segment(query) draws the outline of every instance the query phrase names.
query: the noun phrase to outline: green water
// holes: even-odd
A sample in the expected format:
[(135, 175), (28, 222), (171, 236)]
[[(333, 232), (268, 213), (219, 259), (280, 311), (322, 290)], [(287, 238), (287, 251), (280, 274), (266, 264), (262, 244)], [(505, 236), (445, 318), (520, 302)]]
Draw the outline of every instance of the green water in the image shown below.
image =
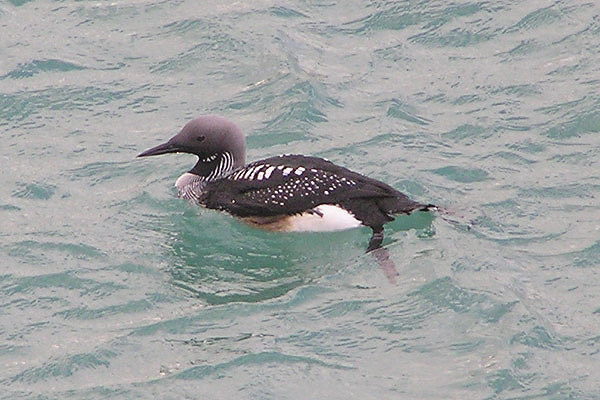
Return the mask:
[[(0, 3), (0, 332), (0, 398), (13, 399), (600, 399), (600, 202), (600, 5), (592, 1), (446, 1), (295, 1), (219, 2), (127, 0), (113, 2), (8, 0)], [(248, 135), (249, 161), (287, 152), (318, 155), (387, 182), (417, 200), (438, 204), (452, 211), (456, 224), (424, 213), (398, 219), (387, 227), (385, 243), (400, 274), (393, 285), (369, 255), (364, 255), (369, 229), (332, 233), (280, 235), (253, 230), (224, 215), (196, 208), (176, 198), (173, 181), (195, 161), (189, 154), (136, 160), (134, 155), (173, 136), (189, 118), (206, 113), (219, 113), (236, 122)]]

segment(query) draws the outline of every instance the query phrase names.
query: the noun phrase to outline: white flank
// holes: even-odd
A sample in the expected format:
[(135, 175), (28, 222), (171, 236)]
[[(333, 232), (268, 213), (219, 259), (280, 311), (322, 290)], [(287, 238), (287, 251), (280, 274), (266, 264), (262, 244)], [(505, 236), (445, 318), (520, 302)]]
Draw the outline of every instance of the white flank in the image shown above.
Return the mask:
[(322, 231), (320, 232), (342, 230), (354, 228), (361, 226), (361, 222), (355, 218), (352, 214), (340, 207), (335, 205), (320, 205), (314, 208), (316, 212), (309, 213), (307, 212), (289, 218), (290, 227), (290, 231)]

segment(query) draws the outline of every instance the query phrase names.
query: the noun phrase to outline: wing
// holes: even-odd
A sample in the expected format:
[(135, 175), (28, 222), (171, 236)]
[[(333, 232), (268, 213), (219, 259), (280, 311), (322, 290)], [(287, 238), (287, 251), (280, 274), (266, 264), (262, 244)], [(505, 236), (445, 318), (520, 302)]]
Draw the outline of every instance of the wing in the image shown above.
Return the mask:
[(320, 204), (345, 204), (353, 200), (369, 198), (374, 199), (406, 199), (409, 203), (414, 203), (401, 193), (385, 184), (334, 164), (321, 158), (296, 155), (285, 155), (254, 162), (220, 180), (210, 183), (203, 203), (210, 208), (220, 209), (241, 217), (252, 216), (265, 216), (290, 215), (307, 211)]

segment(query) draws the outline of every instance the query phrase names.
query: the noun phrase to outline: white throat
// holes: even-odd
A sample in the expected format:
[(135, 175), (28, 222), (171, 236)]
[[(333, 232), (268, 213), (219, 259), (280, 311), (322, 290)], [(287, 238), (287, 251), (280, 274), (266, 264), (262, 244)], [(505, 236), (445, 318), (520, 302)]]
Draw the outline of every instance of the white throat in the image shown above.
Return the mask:
[(206, 184), (206, 179), (198, 175), (187, 172), (183, 174), (176, 180), (175, 185), (177, 188), (179, 197), (194, 201), (199, 202), (201, 195)]

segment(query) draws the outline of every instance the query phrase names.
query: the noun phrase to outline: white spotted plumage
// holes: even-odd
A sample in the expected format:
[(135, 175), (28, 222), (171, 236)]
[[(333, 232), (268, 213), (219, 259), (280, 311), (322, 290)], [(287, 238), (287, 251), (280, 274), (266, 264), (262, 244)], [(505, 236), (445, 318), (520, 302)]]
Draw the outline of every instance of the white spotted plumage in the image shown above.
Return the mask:
[(251, 168), (247, 169), (243, 176), (243, 179), (247, 179), (246, 180), (250, 178), (250, 176), (254, 170), (254, 168)]
[(275, 167), (273, 166), (269, 166), (265, 171), (265, 179), (269, 179), (272, 173), (275, 169)]

